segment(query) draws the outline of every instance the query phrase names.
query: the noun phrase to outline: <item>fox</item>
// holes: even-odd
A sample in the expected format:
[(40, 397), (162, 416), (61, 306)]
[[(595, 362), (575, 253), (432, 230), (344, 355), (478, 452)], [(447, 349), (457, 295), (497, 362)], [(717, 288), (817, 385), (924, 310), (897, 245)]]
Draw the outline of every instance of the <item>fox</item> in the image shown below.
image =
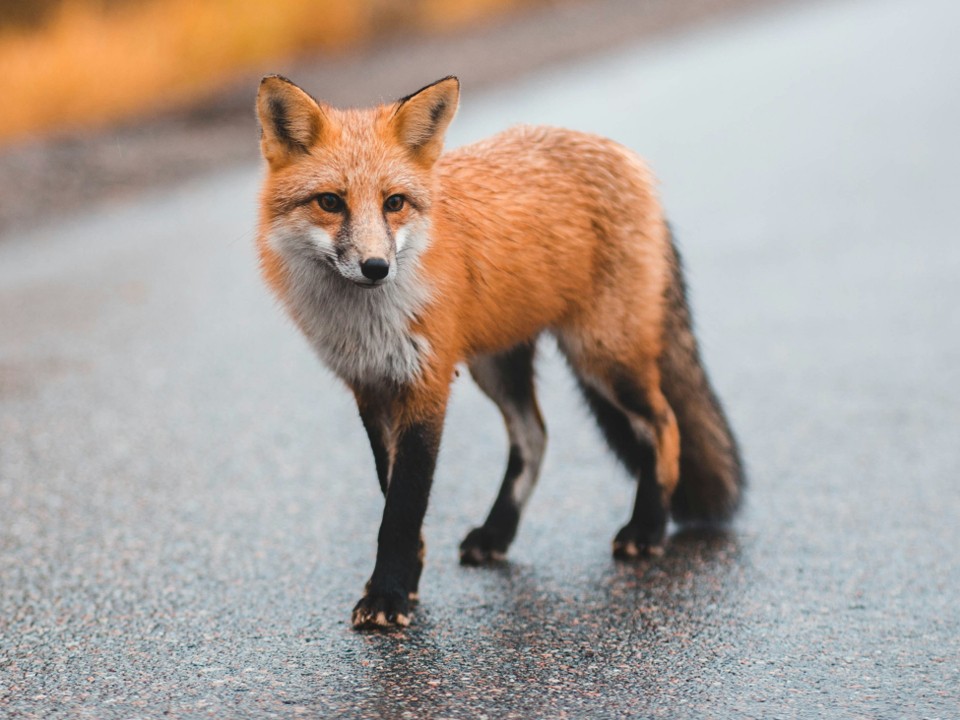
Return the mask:
[(497, 496), (484, 522), (467, 533), (458, 550), (461, 564), (482, 566), (503, 560), (517, 532), (521, 514), (537, 482), (548, 437), (535, 392), (534, 361), (539, 337), (553, 336), (611, 450), (638, 484), (631, 516), (613, 539), (613, 557), (629, 561), (662, 553), (671, 516), (677, 525), (728, 522), (739, 506), (745, 482), (737, 441), (705, 370), (693, 329), (681, 261), (647, 166), (631, 149), (600, 136), (550, 127), (516, 126), (482, 141), (444, 152), (444, 136), (459, 107), (460, 82), (450, 75), (398, 100), (367, 109), (340, 109), (318, 100), (281, 75), (263, 77), (256, 104), (265, 169), (256, 242), (263, 279), (322, 361), (352, 391), (369, 442), (384, 503), (373, 572), (350, 618), (355, 629), (386, 629), (409, 626), (426, 555), (422, 532), (452, 383), (462, 365), (502, 414), (509, 438), (508, 459)]

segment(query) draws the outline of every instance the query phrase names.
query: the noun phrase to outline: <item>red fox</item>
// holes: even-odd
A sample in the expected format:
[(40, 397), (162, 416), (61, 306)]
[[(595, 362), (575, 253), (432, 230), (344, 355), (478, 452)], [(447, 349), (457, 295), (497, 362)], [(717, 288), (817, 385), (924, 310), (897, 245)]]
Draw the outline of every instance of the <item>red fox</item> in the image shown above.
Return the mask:
[(737, 444), (701, 363), (685, 295), (680, 262), (647, 168), (633, 151), (602, 137), (547, 127), (519, 127), (441, 155), (445, 132), (459, 107), (459, 81), (452, 75), (396, 102), (369, 109), (338, 109), (316, 100), (284, 77), (264, 77), (256, 100), (267, 175), (262, 190), (258, 244), (263, 276), (325, 364), (352, 389), (370, 443), (385, 503), (373, 573), (351, 617), (355, 628), (407, 626), (425, 558), (421, 534), (451, 385), (457, 365), (465, 362), (478, 386), (499, 406), (509, 432), (510, 452), (502, 485), (485, 523), (468, 533), (459, 548), (462, 564), (480, 564), (502, 559), (515, 535), (522, 510), (537, 480), (547, 438), (534, 390), (534, 347), (541, 333), (553, 334), (612, 450), (639, 482), (631, 518), (613, 540), (613, 555), (624, 560), (660, 552), (670, 513), (678, 523), (727, 521), (738, 506), (744, 482)]

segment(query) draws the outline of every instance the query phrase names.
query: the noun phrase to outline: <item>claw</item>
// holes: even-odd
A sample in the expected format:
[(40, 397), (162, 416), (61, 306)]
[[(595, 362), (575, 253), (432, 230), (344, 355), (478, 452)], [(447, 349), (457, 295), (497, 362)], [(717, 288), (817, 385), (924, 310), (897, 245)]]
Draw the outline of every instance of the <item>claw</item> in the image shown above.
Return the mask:
[(357, 604), (352, 613), (352, 624), (355, 629), (388, 629), (396, 627), (408, 627), (410, 623), (410, 615), (406, 608), (406, 602), (388, 595), (366, 594)]
[(476, 566), (505, 560), (505, 550), (499, 548), (500, 542), (483, 526), (470, 531), (460, 546), (460, 564), (465, 565)]
[(613, 554), (615, 558), (623, 560), (632, 560), (644, 557), (661, 557), (664, 553), (664, 547), (661, 545), (654, 545), (638, 544), (633, 541), (613, 541)]

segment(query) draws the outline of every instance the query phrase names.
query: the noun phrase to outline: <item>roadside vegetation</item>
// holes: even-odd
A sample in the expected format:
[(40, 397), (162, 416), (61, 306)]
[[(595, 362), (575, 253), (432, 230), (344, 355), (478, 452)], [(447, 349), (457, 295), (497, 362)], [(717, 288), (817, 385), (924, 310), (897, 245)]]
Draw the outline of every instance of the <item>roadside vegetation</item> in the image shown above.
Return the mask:
[(341, 51), (382, 37), (406, 31), (442, 32), (537, 0), (4, 0), (0, 16), (0, 143), (61, 128), (87, 126), (154, 110), (199, 96), (235, 74), (303, 53)]

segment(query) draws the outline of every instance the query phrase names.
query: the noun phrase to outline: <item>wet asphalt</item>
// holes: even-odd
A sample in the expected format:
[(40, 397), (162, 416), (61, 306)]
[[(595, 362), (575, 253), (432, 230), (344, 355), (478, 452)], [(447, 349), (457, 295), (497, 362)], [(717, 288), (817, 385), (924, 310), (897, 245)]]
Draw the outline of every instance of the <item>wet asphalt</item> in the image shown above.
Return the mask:
[(654, 167), (682, 249), (706, 361), (739, 435), (750, 471), (749, 501), (731, 529), (674, 533), (664, 557), (629, 565), (612, 561), (609, 541), (629, 514), (632, 486), (605, 451), (554, 349), (545, 345), (538, 372), (550, 442), (543, 474), (507, 563), (489, 569), (461, 568), (457, 542), (488, 510), (506, 458), (505, 433), (495, 410), (464, 377), (456, 385), (427, 523), (428, 560), (413, 626), (402, 633), (358, 634), (348, 619), (372, 565), (381, 500), (363, 430), (347, 393), (325, 372), (258, 282), (252, 245), (258, 167), (221, 175), (0, 240), (0, 716), (13, 718), (268, 717), (445, 718), (663, 717), (668, 718), (952, 718), (960, 716), (960, 443), (960, 205), (957, 201), (960, 128), (960, 8), (946, 0), (847, 0), (782, 10), (547, 71), (475, 96), (466, 86), (450, 142), (466, 142), (518, 121), (565, 125), (613, 136), (644, 154)]

